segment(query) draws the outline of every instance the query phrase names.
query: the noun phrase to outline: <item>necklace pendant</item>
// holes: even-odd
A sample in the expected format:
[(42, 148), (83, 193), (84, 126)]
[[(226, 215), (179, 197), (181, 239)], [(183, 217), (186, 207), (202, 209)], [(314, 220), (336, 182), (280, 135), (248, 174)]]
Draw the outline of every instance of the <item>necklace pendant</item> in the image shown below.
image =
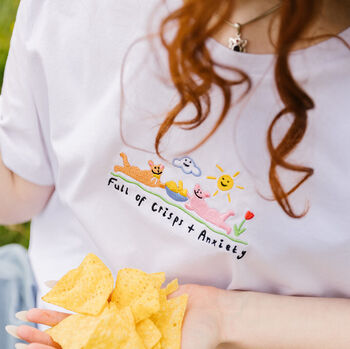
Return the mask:
[(228, 41), (228, 46), (232, 51), (241, 52), (245, 52), (245, 48), (248, 42), (246, 39), (242, 39), (240, 35), (238, 34), (234, 37), (230, 37)]
[(245, 52), (245, 48), (247, 44), (248, 41), (246, 39), (242, 39), (241, 36), (241, 29), (242, 25), (239, 23), (237, 22), (233, 24), (233, 25), (237, 32), (235, 37), (230, 37), (228, 41), (228, 47), (232, 50), (238, 52)]

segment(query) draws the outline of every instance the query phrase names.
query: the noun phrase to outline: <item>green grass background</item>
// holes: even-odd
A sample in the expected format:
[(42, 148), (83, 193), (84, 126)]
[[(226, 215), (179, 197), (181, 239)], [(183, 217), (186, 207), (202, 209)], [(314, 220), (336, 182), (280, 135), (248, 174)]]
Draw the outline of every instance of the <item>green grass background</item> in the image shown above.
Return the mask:
[[(19, 0), (0, 0), (0, 91), (2, 86), (4, 70), (8, 52), (10, 40), (14, 23)], [(19, 243), (27, 248), (29, 243), (29, 239), (30, 223), (25, 223), (25, 224), (9, 226), (0, 226), (0, 246), (2, 246), (11, 243)]]

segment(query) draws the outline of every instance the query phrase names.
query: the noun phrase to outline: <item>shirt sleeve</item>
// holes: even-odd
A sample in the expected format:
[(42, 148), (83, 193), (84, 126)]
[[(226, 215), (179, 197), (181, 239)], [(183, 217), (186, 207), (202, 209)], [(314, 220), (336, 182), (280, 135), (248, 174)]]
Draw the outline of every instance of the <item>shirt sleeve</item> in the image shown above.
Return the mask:
[(27, 180), (40, 185), (50, 185), (54, 184), (51, 166), (34, 97), (33, 88), (33, 72), (35, 72), (34, 64), (35, 60), (31, 59), (30, 34), (33, 30), (33, 16), (27, 16), (30, 0), (22, 0), (19, 7), (10, 46), (10, 50), (6, 64), (0, 104), (0, 148), (2, 159), (6, 167), (21, 177)]

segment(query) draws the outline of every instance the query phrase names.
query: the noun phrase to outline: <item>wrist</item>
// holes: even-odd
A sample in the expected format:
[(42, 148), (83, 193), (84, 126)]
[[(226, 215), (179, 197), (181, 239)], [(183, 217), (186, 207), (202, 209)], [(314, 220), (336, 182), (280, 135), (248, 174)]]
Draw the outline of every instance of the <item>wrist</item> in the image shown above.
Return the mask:
[(239, 342), (238, 336), (240, 332), (239, 327), (239, 319), (242, 319), (242, 314), (246, 301), (249, 296), (249, 292), (236, 291), (220, 290), (220, 294), (218, 298), (218, 309), (220, 325), (220, 344), (235, 344)]

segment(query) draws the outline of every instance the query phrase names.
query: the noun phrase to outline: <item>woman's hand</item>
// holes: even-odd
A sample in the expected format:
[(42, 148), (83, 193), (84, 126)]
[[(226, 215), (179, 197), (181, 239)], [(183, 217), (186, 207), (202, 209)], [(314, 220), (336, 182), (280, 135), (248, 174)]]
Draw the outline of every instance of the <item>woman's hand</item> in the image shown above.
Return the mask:
[[(195, 348), (206, 349), (215, 349), (221, 341), (222, 330), (221, 326), (222, 320), (220, 316), (219, 305), (219, 296), (224, 291), (211, 287), (195, 285), (183, 285), (175, 292), (169, 298), (175, 297), (185, 293), (189, 295), (188, 304), (182, 330), (182, 345), (181, 349), (191, 349)], [(58, 344), (52, 341), (51, 337), (46, 333), (29, 326), (19, 326), (16, 332), (17, 336), (31, 344), (26, 348), (31, 349), (46, 349), (61, 348)], [(53, 326), (66, 318), (69, 314), (54, 311), (37, 309), (32, 309), (27, 312), (26, 317), (27, 321), (49, 326)]]
[(182, 330), (182, 344), (181, 349), (191, 349), (195, 348), (206, 349), (215, 349), (222, 341), (222, 333), (223, 335), (222, 323), (223, 323), (220, 309), (221, 297), (225, 291), (212, 287), (202, 286), (189, 284), (180, 286), (178, 290), (169, 297), (170, 298), (178, 296), (185, 293), (189, 295), (187, 308)]
[[(30, 326), (23, 325), (18, 327), (16, 331), (16, 335), (21, 339), (31, 344), (26, 348), (31, 349), (48, 349), (61, 348), (58, 344), (54, 342), (48, 334)], [(46, 325), (51, 327), (56, 325), (70, 315), (65, 313), (48, 310), (37, 309), (35, 308), (30, 310), (26, 314), (26, 320), (30, 322)]]

